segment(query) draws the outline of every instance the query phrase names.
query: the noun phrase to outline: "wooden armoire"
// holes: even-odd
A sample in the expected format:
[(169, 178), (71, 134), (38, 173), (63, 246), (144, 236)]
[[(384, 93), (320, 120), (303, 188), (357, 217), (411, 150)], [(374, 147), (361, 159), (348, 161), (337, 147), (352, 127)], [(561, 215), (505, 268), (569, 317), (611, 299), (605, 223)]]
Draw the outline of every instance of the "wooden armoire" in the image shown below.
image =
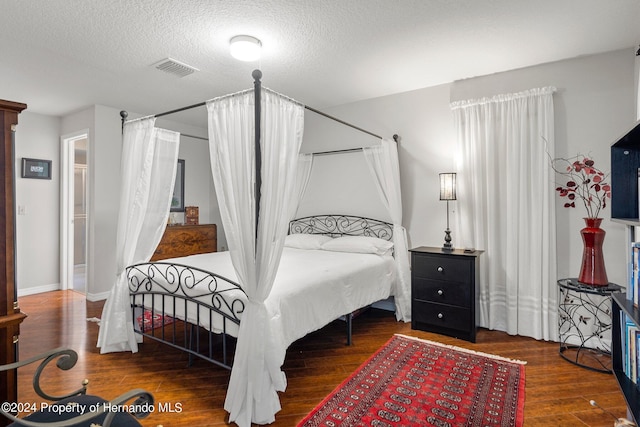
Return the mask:
[[(18, 121), (18, 114), (28, 106), (22, 103), (0, 100), (0, 251), (0, 364), (7, 364), (17, 361), (18, 355), (17, 345), (20, 326), (26, 315), (21, 312), (18, 306), (15, 279), (15, 221), (14, 212), (15, 190), (15, 172), (14, 135)], [(13, 371), (0, 373), (0, 402), (17, 402), (17, 373)], [(0, 416), (0, 426), (8, 425), (8, 420)]]

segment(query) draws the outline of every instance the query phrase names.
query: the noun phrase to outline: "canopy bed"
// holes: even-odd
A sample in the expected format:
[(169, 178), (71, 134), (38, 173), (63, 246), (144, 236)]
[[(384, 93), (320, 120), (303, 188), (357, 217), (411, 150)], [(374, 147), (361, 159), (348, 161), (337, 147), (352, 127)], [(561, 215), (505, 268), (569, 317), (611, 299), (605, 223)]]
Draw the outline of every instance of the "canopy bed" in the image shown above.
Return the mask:
[[(312, 162), (312, 155), (300, 155), (305, 108), (337, 120), (263, 87), (260, 70), (254, 70), (254, 89), (213, 99), (204, 103), (140, 119), (123, 122), (122, 188), (117, 243), (118, 277), (103, 310), (98, 341), (102, 353), (116, 351), (136, 351), (145, 327), (135, 333), (131, 305), (164, 313), (216, 332), (237, 337), (225, 407), (233, 421), (242, 427), (273, 422), (280, 407), (277, 392), (286, 389), (286, 378), (281, 369), (287, 347), (296, 339), (356, 309), (394, 294), (397, 320), (410, 321), (410, 287), (406, 233), (401, 224), (402, 216), (397, 148), (393, 142), (344, 122), (340, 122), (381, 139), (379, 146), (361, 149), (393, 224), (342, 216), (331, 216), (291, 222), (305, 188)], [(209, 148), (213, 179), (229, 251), (220, 253), (148, 263), (166, 227), (180, 134), (154, 127), (156, 117), (206, 104), (209, 117)], [(306, 271), (333, 261), (348, 265), (361, 265), (359, 270), (316, 282), (290, 274), (291, 270)], [(350, 230), (326, 231), (316, 227), (334, 223), (342, 224), (355, 223), (364, 224), (357, 233)], [(348, 247), (353, 244), (352, 234), (359, 234), (357, 248), (365, 241), (377, 249), (368, 253)], [(306, 268), (299, 267), (308, 254), (313, 254)], [(230, 361), (224, 356), (221, 365), (229, 367)], [(187, 264), (199, 261), (204, 268)], [(187, 352), (199, 346), (188, 345)], [(360, 280), (364, 285), (352, 285)]]
[[(372, 219), (345, 215), (320, 215), (292, 220), (272, 292), (266, 302), (272, 315), (276, 335), (287, 347), (294, 341), (342, 316), (346, 323), (347, 345), (351, 344), (351, 326), (354, 312), (388, 297), (396, 277), (395, 264), (392, 254), (393, 225)], [(133, 311), (134, 331), (151, 339), (162, 342), (230, 370), (232, 359), (230, 355), (228, 337), (237, 338), (240, 321), (248, 299), (239, 283), (228, 252), (210, 252), (135, 264), (127, 267), (127, 278)], [(156, 314), (157, 325), (137, 322), (144, 310)], [(176, 324), (175, 319), (187, 321), (187, 328)], [(196, 326), (202, 327), (207, 333), (197, 333)]]

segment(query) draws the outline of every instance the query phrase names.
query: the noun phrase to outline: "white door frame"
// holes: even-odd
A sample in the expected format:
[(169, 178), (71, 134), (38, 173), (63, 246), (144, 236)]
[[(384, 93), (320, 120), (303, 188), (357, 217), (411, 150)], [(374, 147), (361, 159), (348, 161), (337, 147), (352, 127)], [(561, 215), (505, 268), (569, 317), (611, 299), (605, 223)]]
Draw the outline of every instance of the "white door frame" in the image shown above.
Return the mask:
[[(74, 188), (75, 141), (82, 139), (87, 139), (87, 153), (89, 149), (89, 129), (79, 131), (61, 136), (61, 180), (60, 223), (60, 285), (62, 290), (73, 289), (74, 267)], [(90, 200), (87, 196), (87, 204)]]

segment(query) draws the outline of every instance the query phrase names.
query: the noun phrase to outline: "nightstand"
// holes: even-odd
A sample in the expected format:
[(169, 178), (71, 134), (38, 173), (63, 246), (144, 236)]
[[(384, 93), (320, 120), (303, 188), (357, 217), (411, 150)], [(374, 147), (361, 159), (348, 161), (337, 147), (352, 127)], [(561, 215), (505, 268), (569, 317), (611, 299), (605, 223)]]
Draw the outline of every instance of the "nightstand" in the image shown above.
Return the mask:
[(479, 270), (479, 257), (482, 251), (466, 251), (459, 249), (445, 252), (441, 248), (429, 247), (419, 247), (410, 250), (411, 254), (412, 306), (412, 329), (416, 329), (451, 336), (473, 342), (476, 340), (476, 280)]

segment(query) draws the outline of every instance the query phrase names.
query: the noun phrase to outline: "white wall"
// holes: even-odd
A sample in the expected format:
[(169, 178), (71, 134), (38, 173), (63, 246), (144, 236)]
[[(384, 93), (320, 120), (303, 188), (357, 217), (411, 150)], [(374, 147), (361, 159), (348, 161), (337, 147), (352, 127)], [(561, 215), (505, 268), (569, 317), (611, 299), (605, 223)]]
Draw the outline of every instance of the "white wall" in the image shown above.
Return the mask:
[[(308, 187), (295, 217), (302, 217), (321, 214), (348, 214), (384, 220), (390, 220), (374, 186), (369, 178), (370, 173), (362, 153), (357, 152), (337, 155), (315, 156)], [(334, 172), (349, 170), (350, 178), (345, 180), (343, 174)]]
[[(602, 170), (610, 172), (610, 146), (635, 123), (634, 90), (634, 53), (632, 49), (628, 49), (541, 65), (457, 82), (452, 87), (452, 101), (474, 99), (501, 93), (512, 93), (535, 87), (555, 86), (558, 91), (554, 94), (556, 157), (572, 157), (579, 153), (591, 156)], [(579, 230), (583, 228), (585, 212), (579, 205), (576, 209), (566, 209), (558, 198), (556, 203), (558, 270), (559, 277), (576, 277), (579, 272), (583, 246)], [(625, 227), (610, 220), (610, 207), (602, 212), (603, 219), (602, 227), (607, 233), (604, 244), (605, 261), (609, 280), (621, 284), (626, 283)]]
[[(86, 179), (87, 203), (87, 224), (86, 247), (87, 255), (85, 275), (86, 273), (86, 294), (89, 300), (97, 300), (101, 297), (94, 297), (94, 288), (96, 269), (94, 264), (95, 254), (95, 221), (94, 217), (95, 213), (95, 203), (94, 198), (96, 193), (93, 187), (95, 180), (95, 173), (93, 166), (93, 153), (95, 149), (95, 105), (82, 110), (61, 118), (61, 129), (60, 136), (76, 134), (80, 132), (88, 131), (87, 138), (87, 175)], [(58, 142), (62, 147), (62, 141)], [(57, 196), (60, 198), (60, 191)]]
[(121, 130), (119, 111), (109, 107), (96, 105), (62, 118), (61, 134), (63, 135), (89, 129), (87, 152), (88, 176), (87, 184), (89, 205), (88, 213), (87, 258), (87, 299), (93, 301), (106, 298), (113, 284), (116, 272), (115, 253), (120, 180)]
[[(227, 248), (226, 240), (222, 226), (213, 181), (210, 164), (208, 141), (187, 136), (185, 135), (207, 137), (207, 129), (190, 126), (161, 118), (156, 121), (156, 126), (176, 131), (181, 133), (179, 159), (185, 159), (185, 206), (197, 206), (199, 210), (199, 224), (217, 224), (217, 230), (218, 250), (223, 250)], [(184, 222), (184, 214), (176, 212), (171, 215), (178, 222)]]
[[(395, 133), (400, 134), (399, 155), (403, 201), (404, 223), (408, 230), (410, 246), (442, 246), (446, 219), (445, 205), (438, 200), (438, 173), (453, 170), (455, 137), (449, 102), (513, 92), (544, 86), (555, 86), (559, 91), (554, 95), (557, 156), (573, 155), (579, 152), (592, 155), (603, 169), (609, 170), (610, 145), (634, 123), (634, 55), (630, 49), (542, 65), (369, 100), (328, 109), (328, 113), (385, 137), (390, 137)], [(560, 206), (557, 210), (558, 226), (558, 277), (577, 277), (581, 260), (582, 244), (579, 230), (584, 227), (580, 210), (568, 211)], [(610, 280), (619, 283), (626, 282), (624, 227), (605, 218), (603, 225), (607, 233), (605, 241), (605, 260)], [(312, 121), (305, 129), (305, 151), (313, 151), (338, 142), (333, 129), (326, 130)], [(326, 175), (315, 178), (320, 180), (327, 179), (336, 182), (350, 182), (359, 171), (337, 163), (335, 168), (326, 167)], [(326, 199), (340, 197), (333, 194), (326, 194), (315, 201), (304, 200), (305, 212), (322, 211)], [(368, 196), (353, 202), (361, 209), (372, 209), (379, 202)], [(456, 244), (456, 230), (453, 230), (453, 243)], [(610, 215), (608, 208), (604, 218)]]
[[(433, 87), (374, 99), (341, 106), (327, 110), (329, 114), (389, 139), (395, 134), (399, 134), (399, 156), (403, 204), (403, 222), (409, 233), (409, 246), (425, 245), (441, 246), (444, 241), (444, 231), (446, 227), (446, 205), (439, 200), (439, 190), (438, 173), (451, 171), (454, 165), (452, 147), (454, 142), (453, 121), (449, 106), (450, 84)], [(305, 142), (303, 147), (306, 152), (375, 144), (377, 140), (333, 123), (325, 118), (311, 118), (305, 121)], [(340, 185), (323, 195), (319, 191), (306, 193), (302, 205), (305, 214), (328, 213), (324, 207), (328, 200), (346, 198), (349, 202), (346, 209), (352, 209), (355, 214), (366, 212), (375, 218), (385, 219), (387, 215), (380, 202), (377, 193), (369, 191), (344, 196), (339, 192)], [(371, 178), (366, 168), (347, 164), (347, 156), (357, 158), (354, 154), (325, 156), (318, 158), (324, 162), (335, 162), (335, 166), (326, 165), (327, 174), (323, 176), (314, 175), (309, 185), (310, 190), (319, 181), (329, 180), (338, 183), (348, 183), (355, 180), (365, 188), (372, 187)], [(342, 137), (336, 137), (335, 125), (342, 127)], [(452, 237), (455, 244), (455, 230)]]
[[(19, 296), (56, 289), (60, 287), (60, 215), (60, 136), (88, 130), (88, 184), (89, 214), (88, 229), (87, 298), (92, 301), (106, 298), (112, 286), (116, 270), (115, 254), (120, 181), (120, 162), (122, 146), (120, 117), (119, 110), (105, 106), (95, 105), (61, 118), (30, 113), (27, 108), (19, 117), (19, 126), (16, 135), (16, 170), (19, 175), (21, 157), (52, 159), (52, 181), (16, 178), (16, 206), (25, 206), (25, 215), (16, 216), (17, 264), (17, 280)], [(207, 142), (183, 136), (179, 157), (185, 159), (185, 204), (199, 206), (201, 223), (221, 223), (211, 176)], [(193, 135), (205, 135), (207, 131), (166, 121), (159, 121), (158, 125)], [(224, 232), (219, 230), (219, 247), (226, 247)]]
[[(117, 224), (119, 208), (120, 166), (122, 148), (121, 121), (119, 110), (109, 107), (97, 105), (62, 120), (64, 133), (70, 133), (78, 129), (89, 128), (90, 132), (88, 155), (89, 171), (89, 198), (91, 205), (89, 225), (88, 271), (87, 300), (97, 300), (106, 298), (113, 284), (116, 272), (116, 246)], [(185, 159), (185, 205), (200, 206), (201, 224), (219, 219), (219, 213), (211, 207), (212, 182), (208, 156), (208, 147), (205, 142), (191, 138), (182, 138), (179, 158)], [(157, 120), (158, 126), (195, 135), (202, 135), (202, 130), (168, 121)], [(130, 119), (136, 116), (132, 113)]]
[[(59, 146), (60, 118), (31, 113), (27, 109), (19, 115), (15, 141), (15, 158), (16, 212), (20, 206), (24, 209), (24, 214), (16, 215), (16, 282), (19, 295), (57, 289), (59, 285), (59, 254), (58, 250), (59, 234), (59, 219), (60, 153)], [(52, 160), (52, 180), (21, 178), (21, 162), (23, 157)]]
[(89, 159), (90, 177), (94, 180), (89, 182), (90, 199), (92, 204), (91, 217), (89, 221), (90, 237), (89, 261), (92, 265), (89, 278), (87, 300), (97, 300), (106, 298), (114, 283), (116, 272), (116, 257), (115, 253), (120, 194), (120, 168), (122, 145), (121, 122), (118, 109), (95, 105), (95, 122), (93, 144), (88, 152)]

